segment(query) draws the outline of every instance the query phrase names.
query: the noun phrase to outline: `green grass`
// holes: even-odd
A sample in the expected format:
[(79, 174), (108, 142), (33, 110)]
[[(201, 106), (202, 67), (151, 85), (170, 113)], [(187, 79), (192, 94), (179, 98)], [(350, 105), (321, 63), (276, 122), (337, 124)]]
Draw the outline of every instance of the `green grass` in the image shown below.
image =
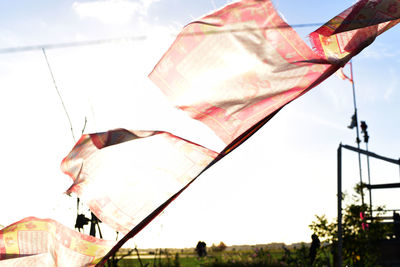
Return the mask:
[[(279, 259), (283, 257), (283, 252), (279, 251), (257, 251), (259, 252), (252, 251), (242, 252), (228, 251), (226, 252), (211, 253), (206, 257), (202, 258), (192, 255), (179, 254), (178, 260), (175, 259), (176, 255), (169, 255), (168, 258), (164, 257), (160, 259), (158, 256), (152, 259), (141, 259), (143, 266), (152, 267), (208, 267), (231, 266), (247, 266), (251, 267), (260, 266), (284, 266), (279, 263)], [(123, 259), (118, 262), (118, 266), (121, 267), (141, 266), (138, 259)]]
[[(143, 266), (151, 267), (168, 266), (174, 267), (175, 266), (174, 259), (172, 256), (170, 259), (169, 265), (167, 259), (163, 258), (160, 260), (159, 258), (153, 259), (141, 259)], [(180, 257), (179, 260), (179, 266), (184, 267), (193, 267), (202, 266), (203, 260), (199, 260), (195, 257)], [(138, 259), (123, 259), (118, 262), (118, 266), (121, 267), (141, 267), (140, 263)]]

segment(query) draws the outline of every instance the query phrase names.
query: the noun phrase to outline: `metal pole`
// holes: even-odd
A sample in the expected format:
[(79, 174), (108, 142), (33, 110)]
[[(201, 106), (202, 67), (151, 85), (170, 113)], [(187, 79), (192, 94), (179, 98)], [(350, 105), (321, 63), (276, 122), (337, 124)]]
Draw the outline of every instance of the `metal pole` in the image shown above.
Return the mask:
[(342, 265), (342, 249), (343, 245), (342, 232), (342, 166), (341, 153), (342, 145), (340, 142), (340, 144), (337, 151), (337, 186), (338, 194), (337, 192), (338, 208), (338, 219), (337, 217), (338, 223), (337, 221), (338, 227), (338, 235), (337, 256), (337, 266), (341, 267)]
[[(354, 114), (356, 122), (356, 131), (357, 137), (356, 141), (358, 149), (360, 149), (360, 143), (361, 141), (359, 137), (359, 131), (358, 120), (357, 109), (356, 100), (355, 89), (355, 85), (353, 75), (352, 61), (349, 62), (350, 66), (352, 85), (353, 96), (354, 110)], [(363, 189), (362, 184), (363, 186), (362, 176), (361, 157), (360, 153), (358, 153), (359, 169), (360, 180), (361, 192), (361, 197), (362, 205), (364, 205), (364, 196)]]
[[(369, 198), (370, 208), (370, 212), (371, 222), (373, 221), (372, 206), (372, 190), (373, 189), (369, 188)], [(369, 155), (367, 154), (367, 164), (368, 180), (368, 184), (371, 185), (370, 172), (370, 166), (369, 159)], [(369, 151), (368, 146), (368, 142), (366, 142), (366, 150), (367, 152)]]
[(96, 236), (96, 218), (94, 214), (93, 213), (92, 211), (91, 213), (91, 220), (90, 231), (90, 235), (94, 237)]

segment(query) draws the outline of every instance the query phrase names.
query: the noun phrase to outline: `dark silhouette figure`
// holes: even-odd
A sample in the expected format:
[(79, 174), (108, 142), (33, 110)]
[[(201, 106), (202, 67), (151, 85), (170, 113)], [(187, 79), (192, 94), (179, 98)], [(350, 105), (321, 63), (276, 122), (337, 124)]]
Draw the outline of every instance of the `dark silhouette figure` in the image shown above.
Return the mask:
[(206, 248), (206, 243), (203, 241), (198, 241), (197, 245), (195, 249), (195, 250), (197, 253), (199, 257), (203, 257), (207, 255)]
[(86, 218), (85, 215), (81, 214), (78, 214), (77, 218), (76, 219), (75, 228), (80, 232), (81, 228), (83, 230), (84, 225), (87, 225), (90, 221), (90, 219)]
[(310, 265), (312, 265), (316, 257), (317, 251), (320, 247), (320, 241), (317, 235), (316, 234), (312, 234), (311, 239), (312, 237), (312, 242), (310, 248), (309, 255), (310, 261)]
[(282, 261), (289, 263), (291, 260), (291, 253), (289, 249), (284, 245), (282, 247), (283, 251), (284, 249), (284, 254), (282, 258)]
[(396, 239), (400, 239), (400, 217), (399, 213), (393, 212), (394, 229), (395, 240)]

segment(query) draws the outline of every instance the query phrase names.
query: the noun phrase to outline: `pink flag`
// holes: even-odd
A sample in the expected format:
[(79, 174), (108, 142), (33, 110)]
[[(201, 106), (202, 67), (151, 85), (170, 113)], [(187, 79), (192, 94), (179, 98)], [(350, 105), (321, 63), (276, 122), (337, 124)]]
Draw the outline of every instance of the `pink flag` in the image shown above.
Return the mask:
[(155, 67), (149, 77), (166, 95), (174, 105), (185, 111), (192, 117), (203, 122), (228, 144), (268, 116), (321, 82), (372, 42), (376, 36), (399, 22), (400, 8), (398, 1), (393, 0), (381, 1), (363, 0), (334, 18), (310, 36), (317, 53), (313, 52), (289, 25), (282, 20), (269, 0), (244, 0), (227, 6), (216, 12), (186, 26), (169, 49)]
[(311, 42), (318, 53), (332, 63), (344, 64), (363, 49), (374, 41), (376, 37), (400, 22), (400, 3), (396, 0), (361, 0), (354, 5), (332, 19), (310, 35)]
[(337, 76), (343, 80), (347, 80), (351, 82), (352, 84), (353, 80), (353, 79), (349, 77), (345, 74), (344, 75), (343, 68), (340, 68), (336, 73)]
[(149, 77), (166, 95), (174, 105), (187, 112), (193, 118), (201, 121), (211, 128), (222, 140), (228, 144), (266, 117), (311, 88), (336, 71), (329, 68), (330, 64), (314, 64), (322, 58), (311, 50), (291, 27), (282, 20), (269, 0), (244, 0), (227, 6), (216, 12), (186, 26), (169, 49), (155, 67)]
[(129, 131), (121, 129), (96, 134), (83, 135), (69, 154), (63, 161), (61, 166), (62, 170), (72, 178), (74, 182), (67, 193), (76, 193), (90, 208), (93, 213), (102, 221), (118, 231), (126, 233), (139, 223), (148, 215), (195, 178), (218, 154), (208, 149), (175, 136), (166, 132), (136, 131)]
[(40, 219), (33, 217), (29, 217), (22, 220), (0, 230), (0, 266), (4, 267), (13, 266), (56, 266), (60, 267), (81, 266), (88, 266), (96, 264), (116, 242), (101, 240), (94, 237), (85, 235), (70, 229), (51, 219)]

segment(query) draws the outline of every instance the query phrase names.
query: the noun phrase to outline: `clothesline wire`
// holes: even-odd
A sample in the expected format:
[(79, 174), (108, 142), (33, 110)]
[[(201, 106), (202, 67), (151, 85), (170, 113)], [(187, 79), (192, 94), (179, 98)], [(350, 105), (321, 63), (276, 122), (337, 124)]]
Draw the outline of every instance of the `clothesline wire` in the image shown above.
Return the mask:
[[(86, 46), (105, 44), (110, 43), (129, 42), (142, 41), (147, 39), (149, 35), (142, 35), (138, 36), (132, 36), (92, 40), (60, 43), (50, 44), (46, 44), (27, 46), (21, 46), (4, 48), (0, 48), (0, 54), (12, 53), (30, 51), (34, 50), (53, 49)], [(219, 34), (235, 32), (246, 32), (263, 30), (285, 28), (292, 28), (319, 27), (326, 23), (305, 23), (303, 24), (295, 24), (289, 25), (287, 24), (270, 27), (271, 26), (250, 28), (238, 29), (220, 30), (200, 32), (190, 33), (180, 33), (179, 36), (187, 36), (205, 34)], [(388, 22), (387, 18), (381, 18), (379, 19), (375, 18), (374, 20), (368, 19), (353, 20), (347, 21), (342, 21), (336, 25), (330, 24), (330, 27), (336, 28), (345, 25), (349, 25), (355, 23), (359, 26), (363, 25), (363, 27), (371, 26), (379, 24), (379, 23)], [(179, 34), (170, 34), (174, 37)], [(206, 24), (208, 23), (202, 22), (196, 22)]]
[[(142, 35), (138, 36), (133, 36), (114, 38), (101, 39), (84, 41), (70, 42), (50, 44), (46, 44), (27, 46), (12, 47), (4, 48), (0, 48), (0, 54), (22, 52), (35, 50), (52, 49), (86, 46), (105, 44), (111, 43), (130, 42), (141, 41), (145, 40), (150, 36), (146, 35)], [(296, 24), (290, 25), (286, 24), (277, 26), (269, 27), (271, 26), (250, 28), (238, 29), (220, 30), (190, 33), (180, 33), (179, 36), (188, 36), (204, 34), (219, 34), (237, 32), (246, 32), (263, 30), (285, 28), (292, 28), (319, 27), (325, 24), (323, 23), (306, 23), (302, 24)], [(355, 23), (366, 26), (370, 26), (385, 22), (387, 22), (387, 19), (383, 18), (380, 21), (376, 20), (372, 21), (368, 19), (345, 21), (340, 22), (337, 26)], [(174, 37), (179, 34), (170, 34)], [(208, 24), (203, 22), (196, 22), (199, 23)], [(329, 25), (334, 26), (336, 25)]]
[[(142, 41), (146, 40), (150, 36), (146, 35), (139, 35), (141, 36), (136, 36), (113, 38), (101, 39), (85, 41), (70, 42), (49, 44), (43, 44), (28, 46), (21, 46), (4, 48), (0, 48), (0, 54), (22, 52), (38, 50), (42, 50), (66, 48), (76, 47), (97, 45), (113, 43), (130, 42)], [(180, 36), (187, 36), (203, 34), (219, 34), (235, 32), (244, 32), (257, 31), (261, 29), (268, 30), (268, 29), (287, 28), (299, 28), (321, 26), (324, 24), (322, 23), (309, 23), (307, 24), (284, 25), (273, 27), (253, 28), (237, 29), (210, 31), (198, 33), (181, 33)], [(177, 36), (177, 34), (171, 34), (171, 36)]]
[[(65, 113), (68, 119), (72, 136), (74, 143), (76, 143), (76, 140), (74, 134), (72, 123), (68, 112), (66, 108), (65, 104), (57, 86), (53, 73), (52, 69), (48, 60), (45, 50), (45, 48), (42, 48), (42, 51), (44, 55), (49, 71), (54, 85), (56, 91), (58, 95), (62, 105)], [(86, 121), (86, 118), (85, 119)], [(85, 123), (86, 125), (86, 122)]]

